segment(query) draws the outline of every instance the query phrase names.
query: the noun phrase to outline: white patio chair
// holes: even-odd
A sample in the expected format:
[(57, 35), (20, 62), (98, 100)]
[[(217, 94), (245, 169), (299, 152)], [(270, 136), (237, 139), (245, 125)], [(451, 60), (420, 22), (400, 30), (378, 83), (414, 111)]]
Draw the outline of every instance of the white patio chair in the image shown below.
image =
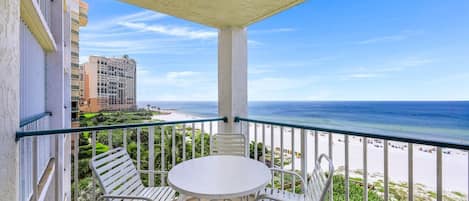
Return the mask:
[[(304, 192), (300, 194), (283, 190), (276, 189), (272, 188), (266, 188), (262, 191), (258, 193), (256, 200), (265, 200), (288, 201), (323, 201), (327, 194), (329, 188), (331, 184), (334, 168), (331, 160), (323, 153), (315, 163), (315, 168), (310, 179), (308, 183), (305, 183), (304, 179), (300, 175), (295, 172), (281, 169), (271, 168), (272, 172), (278, 172), (291, 175), (295, 177), (299, 178)], [(321, 163), (324, 158), (328, 163), (328, 169), (324, 171), (321, 166)]]
[(210, 155), (229, 155), (246, 156), (246, 146), (245, 142), (246, 140), (244, 135), (240, 134), (216, 134), (212, 136), (211, 143), (212, 148), (211, 151)]
[[(130, 157), (126, 150), (122, 148), (117, 148), (107, 152), (97, 155), (91, 159), (90, 164), (92, 170), (96, 176), (104, 195), (100, 198), (114, 201), (117, 200), (133, 200), (156, 201), (167, 201), (174, 200), (175, 196), (175, 191), (169, 187), (144, 187), (139, 174)], [(157, 173), (166, 173), (164, 172), (158, 171)]]

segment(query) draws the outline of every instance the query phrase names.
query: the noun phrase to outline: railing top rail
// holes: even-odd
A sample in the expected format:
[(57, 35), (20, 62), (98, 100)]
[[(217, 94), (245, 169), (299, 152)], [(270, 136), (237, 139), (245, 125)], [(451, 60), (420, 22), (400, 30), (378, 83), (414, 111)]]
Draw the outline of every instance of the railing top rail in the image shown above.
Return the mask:
[(44, 112), (39, 114), (38, 114), (27, 118), (21, 121), (20, 122), (19, 128), (20, 126), (20, 128), (25, 126), (36, 121), (41, 119), (46, 116), (50, 116), (53, 114), (50, 112)]
[(37, 136), (51, 135), (56, 134), (61, 134), (76, 133), (90, 131), (110, 130), (114, 129), (131, 128), (143, 127), (154, 126), (158, 126), (178, 124), (196, 123), (200, 122), (215, 121), (222, 121), (226, 122), (228, 118), (224, 117), (218, 117), (214, 118), (207, 118), (188, 120), (175, 121), (157, 122), (146, 123), (132, 124), (127, 124), (111, 125), (103, 126), (83, 127), (79, 128), (57, 129), (50, 130), (28, 131), (16, 131), (16, 141), (24, 137)]
[(242, 121), (255, 123), (268, 124), (278, 126), (288, 127), (302, 129), (318, 131), (340, 134), (372, 138), (387, 140), (404, 142), (418, 144), (442, 147), (448, 148), (452, 148), (465, 150), (469, 150), (469, 130), (468, 132), (468, 136), (459, 138), (444, 136), (437, 136), (433, 135), (423, 136), (411, 136), (403, 134), (395, 134), (391, 135), (374, 133), (361, 132), (333, 129), (304, 125), (286, 123), (269, 121), (248, 118), (240, 117), (235, 117), (234, 121), (237, 122)]

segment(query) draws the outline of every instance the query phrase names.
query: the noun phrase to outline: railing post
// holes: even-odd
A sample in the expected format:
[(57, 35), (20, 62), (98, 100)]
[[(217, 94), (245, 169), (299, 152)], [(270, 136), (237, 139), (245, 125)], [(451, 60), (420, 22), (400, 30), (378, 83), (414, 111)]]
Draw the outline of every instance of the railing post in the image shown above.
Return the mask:
[(140, 137), (141, 132), (141, 128), (139, 128), (141, 127), (137, 128), (137, 134), (136, 132), (137, 138), (137, 170), (140, 171), (141, 171), (141, 146), (140, 148), (141, 144), (141, 135)]
[(246, 122), (246, 128), (244, 129), (247, 129), (245, 133), (244, 131), (245, 134), (246, 144), (246, 153), (247, 157), (250, 157), (250, 123), (248, 122)]
[(345, 135), (344, 138), (345, 151), (344, 156), (345, 170), (345, 182), (344, 186), (345, 190), (345, 201), (349, 201), (350, 190), (349, 189), (349, 136), (347, 135)]
[(254, 160), (258, 160), (258, 156), (257, 149), (258, 151), (257, 139), (258, 135), (257, 134), (257, 123), (254, 123)]
[[(328, 145), (329, 152), (328, 154), (331, 161), (333, 164), (333, 135), (330, 131), (328, 134), (328, 141), (329, 147)], [(332, 178), (329, 190), (329, 200), (332, 201), (333, 201), (333, 180)], [(329, 175), (332, 176), (333, 178), (333, 175)]]
[(182, 155), (182, 160), (185, 161), (186, 159), (186, 124), (183, 124), (182, 127), (182, 152), (183, 152)]
[(204, 128), (204, 124), (205, 123), (201, 122), (201, 131), (200, 135), (201, 141), (201, 155), (203, 158), (204, 154), (204, 132), (205, 132)]
[(151, 188), (152, 187), (156, 184), (154, 182), (155, 178), (154, 169), (155, 171), (154, 165), (155, 165), (154, 146), (154, 135), (155, 131), (153, 126), (148, 128), (148, 149), (149, 154), (148, 169), (149, 170), (148, 175), (149, 179), (148, 180), (148, 184)]
[(367, 148), (368, 144), (367, 143), (368, 140), (365, 136), (363, 139), (363, 185), (364, 183), (363, 195), (364, 201), (368, 201), (368, 181), (367, 174), (368, 176), (367, 158)]
[[(275, 153), (274, 136), (274, 126), (272, 125), (270, 125), (271, 130), (270, 128), (271, 144), (271, 168), (274, 168), (275, 166)], [(273, 177), (272, 179), (272, 184), (273, 182)]]
[[(166, 136), (165, 131), (165, 127), (163, 126), (161, 126), (161, 140), (160, 138), (161, 144), (161, 171), (165, 171), (166, 169), (165, 164), (166, 166), (165, 155), (165, 138)], [(164, 174), (161, 174), (160, 179), (161, 177), (160, 185), (163, 186), (165, 185), (165, 179)]]
[(194, 159), (195, 157), (195, 146), (196, 146), (195, 142), (196, 138), (195, 133), (195, 124), (193, 123), (191, 124), (192, 140), (191, 139), (192, 147), (192, 158), (190, 159)]
[[(281, 169), (284, 169), (284, 129), (282, 125), (280, 128), (280, 163)], [(285, 173), (281, 172), (281, 190), (284, 190), (284, 174)]]
[(112, 133), (112, 129), (108, 130), (108, 143), (109, 149), (112, 149), (113, 147), (112, 138), (113, 140), (112, 136), (113, 138)]
[(437, 147), (437, 158), (436, 162), (437, 170), (437, 201), (442, 201), (443, 199), (443, 191), (442, 176), (443, 178), (442, 171), (442, 149), (441, 147)]
[[(307, 140), (308, 138), (304, 129), (301, 129), (301, 164), (302, 176), (305, 181), (307, 180), (307, 152), (308, 154), (307, 145)], [(305, 190), (307, 189), (302, 189)]]
[[(92, 131), (92, 141), (91, 139), (92, 145), (92, 157), (95, 157), (96, 155), (96, 131)], [(95, 201), (96, 201), (96, 181), (94, 173), (92, 173), (92, 200)]]
[(173, 168), (176, 164), (176, 126), (174, 125), (170, 128), (172, 128), (172, 141), (171, 145), (172, 144), (171, 148), (172, 154), (172, 166)]
[(123, 146), (126, 151), (127, 151), (127, 128), (124, 128), (123, 131)]
[(413, 145), (412, 143), (408, 143), (408, 199), (409, 201), (413, 201)]
[(209, 154), (213, 153), (212, 152), (212, 138), (213, 134), (212, 125), (212, 121), (210, 121), (209, 126)]
[[(296, 160), (295, 151), (295, 131), (293, 127), (291, 129), (291, 144), (292, 150), (291, 148), (292, 156), (292, 167), (291, 171), (295, 171), (295, 158)], [(296, 178), (294, 177), (292, 177), (292, 180), (293, 192), (295, 192), (296, 184), (296, 180), (295, 182)]]
[(319, 155), (319, 144), (318, 139), (319, 141), (318, 134), (319, 136), (318, 131), (315, 130), (314, 132), (315, 144), (314, 148), (315, 146), (314, 165), (318, 159)]
[(262, 152), (262, 158), (263, 158), (262, 160), (265, 165), (266, 154), (266, 150), (265, 135), (265, 124), (262, 124), (262, 147), (263, 145)]
[(384, 140), (384, 201), (388, 201), (389, 199), (389, 185), (388, 187), (389, 181), (389, 163), (388, 146), (388, 140)]

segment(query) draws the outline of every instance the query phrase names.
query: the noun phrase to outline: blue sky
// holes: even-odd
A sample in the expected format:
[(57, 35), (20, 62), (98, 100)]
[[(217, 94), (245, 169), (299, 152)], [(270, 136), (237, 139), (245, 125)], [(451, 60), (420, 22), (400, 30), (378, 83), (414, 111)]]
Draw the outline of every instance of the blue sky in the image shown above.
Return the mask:
[[(469, 100), (469, 0), (444, 1), (438, 0), (346, 1), (312, 0), (265, 20), (252, 25), (248, 29), (249, 100)], [(81, 29), (80, 42), (80, 62), (86, 61), (88, 55), (120, 56), (126, 54), (138, 61), (137, 101), (160, 100), (173, 100), (186, 101), (217, 100), (217, 30), (113, 0), (89, 0), (89, 25)]]

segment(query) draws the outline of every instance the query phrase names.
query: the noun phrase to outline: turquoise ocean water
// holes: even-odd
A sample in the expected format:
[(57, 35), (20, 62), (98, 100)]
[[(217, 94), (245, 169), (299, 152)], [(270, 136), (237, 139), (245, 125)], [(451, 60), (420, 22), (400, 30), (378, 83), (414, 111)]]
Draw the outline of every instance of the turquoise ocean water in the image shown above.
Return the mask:
[[(469, 140), (469, 101), (305, 101), (291, 102), (285, 101), (260, 102), (249, 102), (249, 117), (258, 119), (314, 126), (328, 128), (385, 134), (389, 135), (398, 134), (430, 136), (450, 136), (462, 140)], [(171, 102), (156, 101), (152, 102), (139, 102), (139, 107), (143, 107), (148, 104), (159, 107), (163, 109), (175, 109), (179, 111), (203, 117), (213, 117), (217, 116), (217, 102)]]

